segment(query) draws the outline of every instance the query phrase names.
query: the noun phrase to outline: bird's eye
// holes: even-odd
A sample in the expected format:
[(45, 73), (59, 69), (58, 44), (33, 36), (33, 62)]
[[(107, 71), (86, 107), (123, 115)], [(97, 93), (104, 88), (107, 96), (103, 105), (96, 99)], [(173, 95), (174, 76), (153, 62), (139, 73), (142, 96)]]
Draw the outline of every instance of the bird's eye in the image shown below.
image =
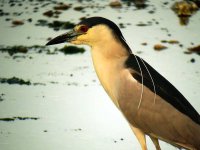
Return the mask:
[(88, 26), (84, 25), (82, 26), (78, 29), (82, 32), (87, 32), (88, 30)]

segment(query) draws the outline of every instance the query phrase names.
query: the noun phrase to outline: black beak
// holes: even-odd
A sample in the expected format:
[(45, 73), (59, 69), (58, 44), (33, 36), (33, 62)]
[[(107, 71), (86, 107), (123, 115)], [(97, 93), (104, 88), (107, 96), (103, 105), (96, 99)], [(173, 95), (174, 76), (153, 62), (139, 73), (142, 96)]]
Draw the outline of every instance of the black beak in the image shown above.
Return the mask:
[(70, 31), (61, 35), (58, 36), (49, 41), (46, 45), (52, 45), (61, 43), (68, 42), (75, 40), (78, 35), (80, 35), (80, 33), (75, 32), (77, 31), (71, 30), (73, 31)]

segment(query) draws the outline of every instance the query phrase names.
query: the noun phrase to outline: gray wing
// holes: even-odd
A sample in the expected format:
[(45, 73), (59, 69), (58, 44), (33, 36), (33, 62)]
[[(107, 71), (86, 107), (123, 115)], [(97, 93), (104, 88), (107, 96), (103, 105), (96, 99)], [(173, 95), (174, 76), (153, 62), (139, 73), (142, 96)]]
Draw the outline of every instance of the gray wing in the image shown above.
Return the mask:
[[(196, 110), (193, 107), (181, 93), (167, 80), (161, 75), (153, 68), (146, 62), (141, 58), (135, 55), (131, 54), (126, 61), (125, 65), (126, 65), (127, 68), (130, 68), (134, 70), (134, 74), (133, 72), (132, 75), (138, 82), (142, 83), (147, 87), (153, 92), (155, 92), (156, 89), (156, 94), (163, 98), (163, 99), (169, 103), (178, 110), (189, 117), (190, 118), (195, 122), (200, 125), (200, 116)], [(140, 75), (142, 74), (143, 76)]]

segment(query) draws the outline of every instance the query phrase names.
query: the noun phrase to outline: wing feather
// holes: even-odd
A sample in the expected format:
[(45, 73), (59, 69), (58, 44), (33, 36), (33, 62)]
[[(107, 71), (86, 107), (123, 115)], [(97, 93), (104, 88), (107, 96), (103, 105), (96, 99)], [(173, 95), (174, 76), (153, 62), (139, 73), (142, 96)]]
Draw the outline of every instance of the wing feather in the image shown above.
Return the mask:
[[(146, 62), (141, 58), (133, 54), (131, 54), (126, 61), (125, 65), (128, 68), (134, 69), (132, 74), (135, 79), (139, 82), (142, 83), (152, 91), (161, 97), (169, 103), (178, 110), (189, 117), (190, 118), (195, 122), (200, 125), (200, 116), (196, 110), (194, 108), (180, 92), (167, 80), (153, 68)], [(143, 78), (141, 75), (141, 70), (142, 72)]]

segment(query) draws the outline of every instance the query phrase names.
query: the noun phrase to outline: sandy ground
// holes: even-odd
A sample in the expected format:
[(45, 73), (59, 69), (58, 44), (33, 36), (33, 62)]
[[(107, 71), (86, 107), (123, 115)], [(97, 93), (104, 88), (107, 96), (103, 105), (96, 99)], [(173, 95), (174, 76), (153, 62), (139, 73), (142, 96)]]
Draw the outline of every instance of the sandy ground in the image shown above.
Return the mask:
[[(0, 84), (0, 119), (4, 118), (15, 119), (12, 121), (0, 121), (0, 150), (42, 150), (46, 149), (51, 150), (100, 150), (104, 149), (127, 150), (139, 150), (140, 146), (129, 127), (126, 121), (112, 103), (101, 86), (95, 74), (90, 56), (89, 47), (83, 46), (87, 50), (84, 54), (65, 55), (59, 52), (53, 55), (47, 55), (45, 52), (39, 53), (32, 51), (24, 54), (18, 53), (11, 56), (7, 53), (0, 52), (0, 78), (10, 78), (15, 77), (38, 84), (25, 85), (13, 84)], [(200, 44), (200, 36), (199, 32), (200, 20), (200, 13), (198, 12), (191, 17), (188, 26), (180, 26), (178, 18), (170, 8), (174, 1), (167, 0), (163, 1), (162, 0), (147, 2), (148, 6), (144, 9), (138, 9), (133, 5), (128, 7), (124, 2), (122, 9), (111, 8), (108, 1), (101, 1), (85, 2), (81, 3), (77, 1), (62, 1), (67, 4), (71, 4), (71, 8), (62, 12), (57, 19), (53, 17), (49, 18), (42, 15), (45, 11), (51, 10), (56, 5), (52, 1), (48, 1), (40, 3), (36, 0), (31, 2), (27, 0), (20, 7), (17, 2), (15, 6), (2, 0), (0, 9), (11, 13), (7, 15), (0, 16), (0, 45), (4, 46), (23, 45), (27, 46), (36, 45), (45, 45), (47, 38), (56, 36), (67, 31), (64, 30), (54, 31), (53, 29), (45, 27), (35, 26), (38, 19), (69, 21), (77, 23), (81, 17), (98, 16), (106, 17), (119, 24), (123, 23), (125, 28), (121, 29), (128, 43), (134, 52), (143, 58), (178, 88), (181, 92), (195, 108), (200, 113), (200, 104), (199, 100), (200, 94), (200, 59), (198, 54), (184, 54), (187, 48)], [(168, 48), (162, 51), (154, 51), (153, 46), (160, 43), (168, 47)], [(168, 150), (173, 150), (177, 149), (161, 141), (161, 148)], [(12, 20), (22, 20), (25, 24), (13, 27)], [(180, 44), (161, 43), (161, 40), (177, 40)], [(148, 137), (147, 143), (150, 150), (155, 149)], [(81, 11), (77, 11), (72, 8), (83, 5), (84, 9)], [(64, 47), (64, 43), (59, 46), (53, 46), (48, 49)], [(147, 24), (144, 26), (138, 26), (138, 24)], [(15, 12), (23, 14), (18, 16)], [(165, 6), (163, 2), (169, 2)], [(141, 43), (147, 43), (146, 47)], [(31, 18), (32, 22), (26, 21)], [(154, 11), (154, 13), (149, 13), (149, 11)], [(7, 17), (10, 21), (5, 21)], [(45, 4), (45, 7), (40, 7)]]

